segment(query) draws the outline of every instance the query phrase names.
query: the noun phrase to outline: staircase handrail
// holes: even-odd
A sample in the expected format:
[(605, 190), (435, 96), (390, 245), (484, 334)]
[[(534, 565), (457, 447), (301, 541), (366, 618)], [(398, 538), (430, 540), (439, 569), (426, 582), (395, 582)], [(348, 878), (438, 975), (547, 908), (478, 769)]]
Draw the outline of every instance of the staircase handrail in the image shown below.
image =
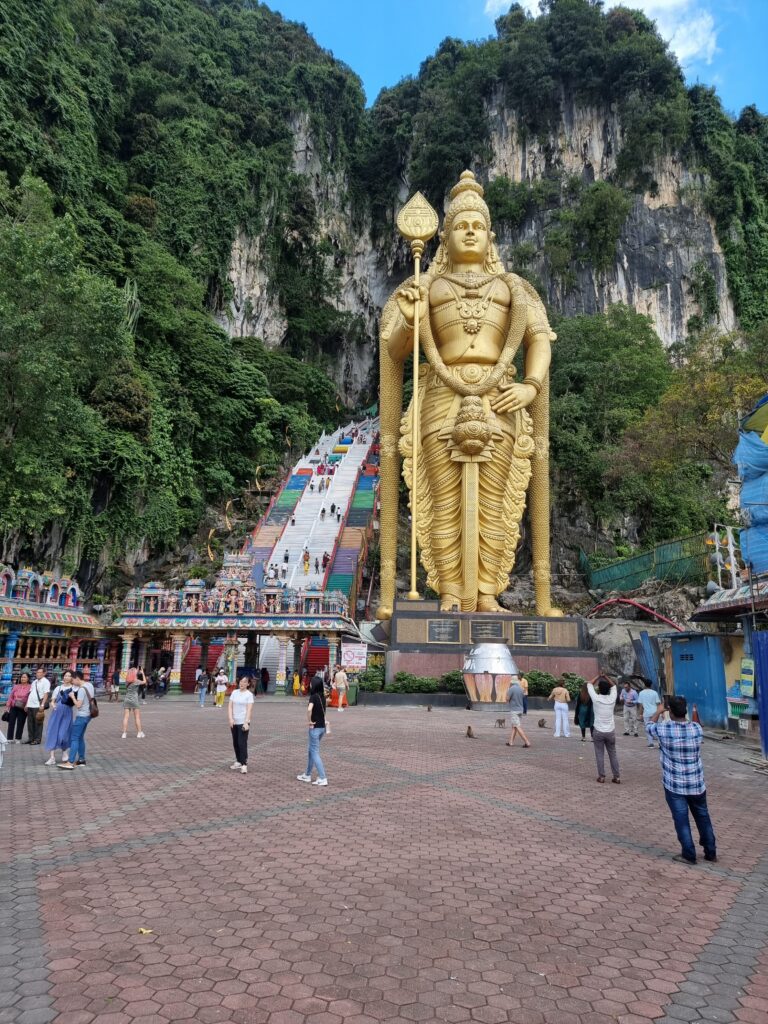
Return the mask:
[(351, 491), (347, 501), (347, 505), (345, 511), (342, 516), (332, 550), (330, 559), (326, 567), (322, 582), (323, 589), (325, 589), (327, 582), (330, 577), (333, 564), (340, 545), (340, 541), (346, 527), (348, 514), (354, 497), (361, 474), (361, 468), (359, 465), (357, 471)]
[[(362, 473), (362, 462), (358, 467), (356, 476), (348, 499), (346, 508), (340, 523), (341, 528), (337, 534), (332, 551), (330, 560), (326, 569), (326, 573), (323, 579), (323, 588), (330, 577), (332, 568), (344, 530), (346, 529), (348, 516), (353, 502)], [(368, 445), (363, 462), (367, 462), (369, 456), (373, 447), (373, 443)]]
[(257, 523), (250, 532), (248, 538), (244, 541), (242, 549), (240, 553), (244, 555), (248, 553), (248, 546), (254, 538), (254, 534), (264, 525), (277, 500), (291, 478), (292, 473), (290, 470), (285, 476), (279, 488), (273, 494), (265, 511)]

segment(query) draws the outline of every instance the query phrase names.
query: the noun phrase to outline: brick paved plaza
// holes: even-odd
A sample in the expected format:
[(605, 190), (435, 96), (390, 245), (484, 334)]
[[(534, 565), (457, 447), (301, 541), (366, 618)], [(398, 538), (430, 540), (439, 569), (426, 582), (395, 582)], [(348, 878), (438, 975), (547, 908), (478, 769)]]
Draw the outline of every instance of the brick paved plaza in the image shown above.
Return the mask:
[[(9, 746), (0, 776), (1, 838), (0, 1024), (122, 1024), (179, 1021), (243, 1024), (373, 1024), (386, 1021), (475, 1021), (481, 1024), (644, 1024), (650, 1021), (768, 1022), (767, 779), (731, 759), (732, 744), (707, 742), (704, 760), (720, 862), (689, 867), (670, 860), (679, 851), (659, 780), (658, 756), (642, 739), (618, 737), (624, 784), (597, 786), (591, 743), (555, 740), (527, 716), (534, 748), (509, 750), (489, 713), (359, 708), (332, 715), (333, 735), (322, 742), (330, 784), (325, 790), (294, 781), (305, 766), (304, 702), (257, 702), (247, 777), (228, 771), (232, 753), (224, 710), (199, 709), (193, 698), (145, 708), (146, 740), (120, 740), (119, 707), (106, 705), (88, 730), (89, 766), (70, 773), (44, 767), (41, 747)], [(470, 722), (478, 738), (464, 737)]]

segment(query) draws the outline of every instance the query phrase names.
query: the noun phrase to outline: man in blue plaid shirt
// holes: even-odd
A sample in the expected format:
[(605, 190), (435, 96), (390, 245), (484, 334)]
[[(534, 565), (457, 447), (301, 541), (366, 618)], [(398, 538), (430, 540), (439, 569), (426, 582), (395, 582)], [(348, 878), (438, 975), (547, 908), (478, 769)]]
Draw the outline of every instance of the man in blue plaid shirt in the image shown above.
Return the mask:
[(658, 721), (666, 709), (661, 705), (647, 723), (648, 739), (656, 738), (659, 742), (663, 784), (668, 805), (672, 814), (682, 852), (675, 860), (696, 864), (696, 852), (689, 820), (689, 811), (693, 815), (706, 861), (717, 861), (715, 836), (708, 810), (701, 755), (702, 731), (700, 724), (686, 721), (687, 703), (684, 697), (674, 696), (668, 699), (670, 720), (665, 722)]

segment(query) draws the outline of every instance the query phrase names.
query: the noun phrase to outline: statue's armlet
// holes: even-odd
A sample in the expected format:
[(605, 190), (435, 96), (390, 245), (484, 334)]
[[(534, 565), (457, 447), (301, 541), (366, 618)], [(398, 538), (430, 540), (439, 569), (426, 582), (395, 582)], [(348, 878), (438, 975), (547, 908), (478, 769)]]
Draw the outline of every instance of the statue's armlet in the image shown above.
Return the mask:
[(514, 291), (519, 288), (524, 294), (527, 305), (527, 322), (524, 339), (524, 343), (527, 347), (535, 341), (542, 340), (549, 343), (555, 340), (557, 336), (550, 326), (544, 304), (533, 286), (523, 278), (513, 274), (508, 274), (508, 282)]

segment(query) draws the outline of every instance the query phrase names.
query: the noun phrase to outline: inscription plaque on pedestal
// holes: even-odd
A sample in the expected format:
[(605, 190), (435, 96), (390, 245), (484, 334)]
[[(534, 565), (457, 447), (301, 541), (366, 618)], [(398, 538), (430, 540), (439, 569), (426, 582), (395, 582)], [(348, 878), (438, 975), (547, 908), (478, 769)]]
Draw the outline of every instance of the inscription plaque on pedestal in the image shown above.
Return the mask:
[(499, 620), (471, 620), (471, 643), (480, 643), (484, 641), (500, 640), (504, 640), (504, 623)]
[(447, 619), (433, 619), (427, 620), (427, 638), (429, 643), (453, 643), (458, 644), (460, 641), (460, 624), (458, 620), (446, 618)]
[(513, 624), (513, 644), (524, 646), (545, 646), (547, 643), (547, 623), (540, 621), (515, 621)]

